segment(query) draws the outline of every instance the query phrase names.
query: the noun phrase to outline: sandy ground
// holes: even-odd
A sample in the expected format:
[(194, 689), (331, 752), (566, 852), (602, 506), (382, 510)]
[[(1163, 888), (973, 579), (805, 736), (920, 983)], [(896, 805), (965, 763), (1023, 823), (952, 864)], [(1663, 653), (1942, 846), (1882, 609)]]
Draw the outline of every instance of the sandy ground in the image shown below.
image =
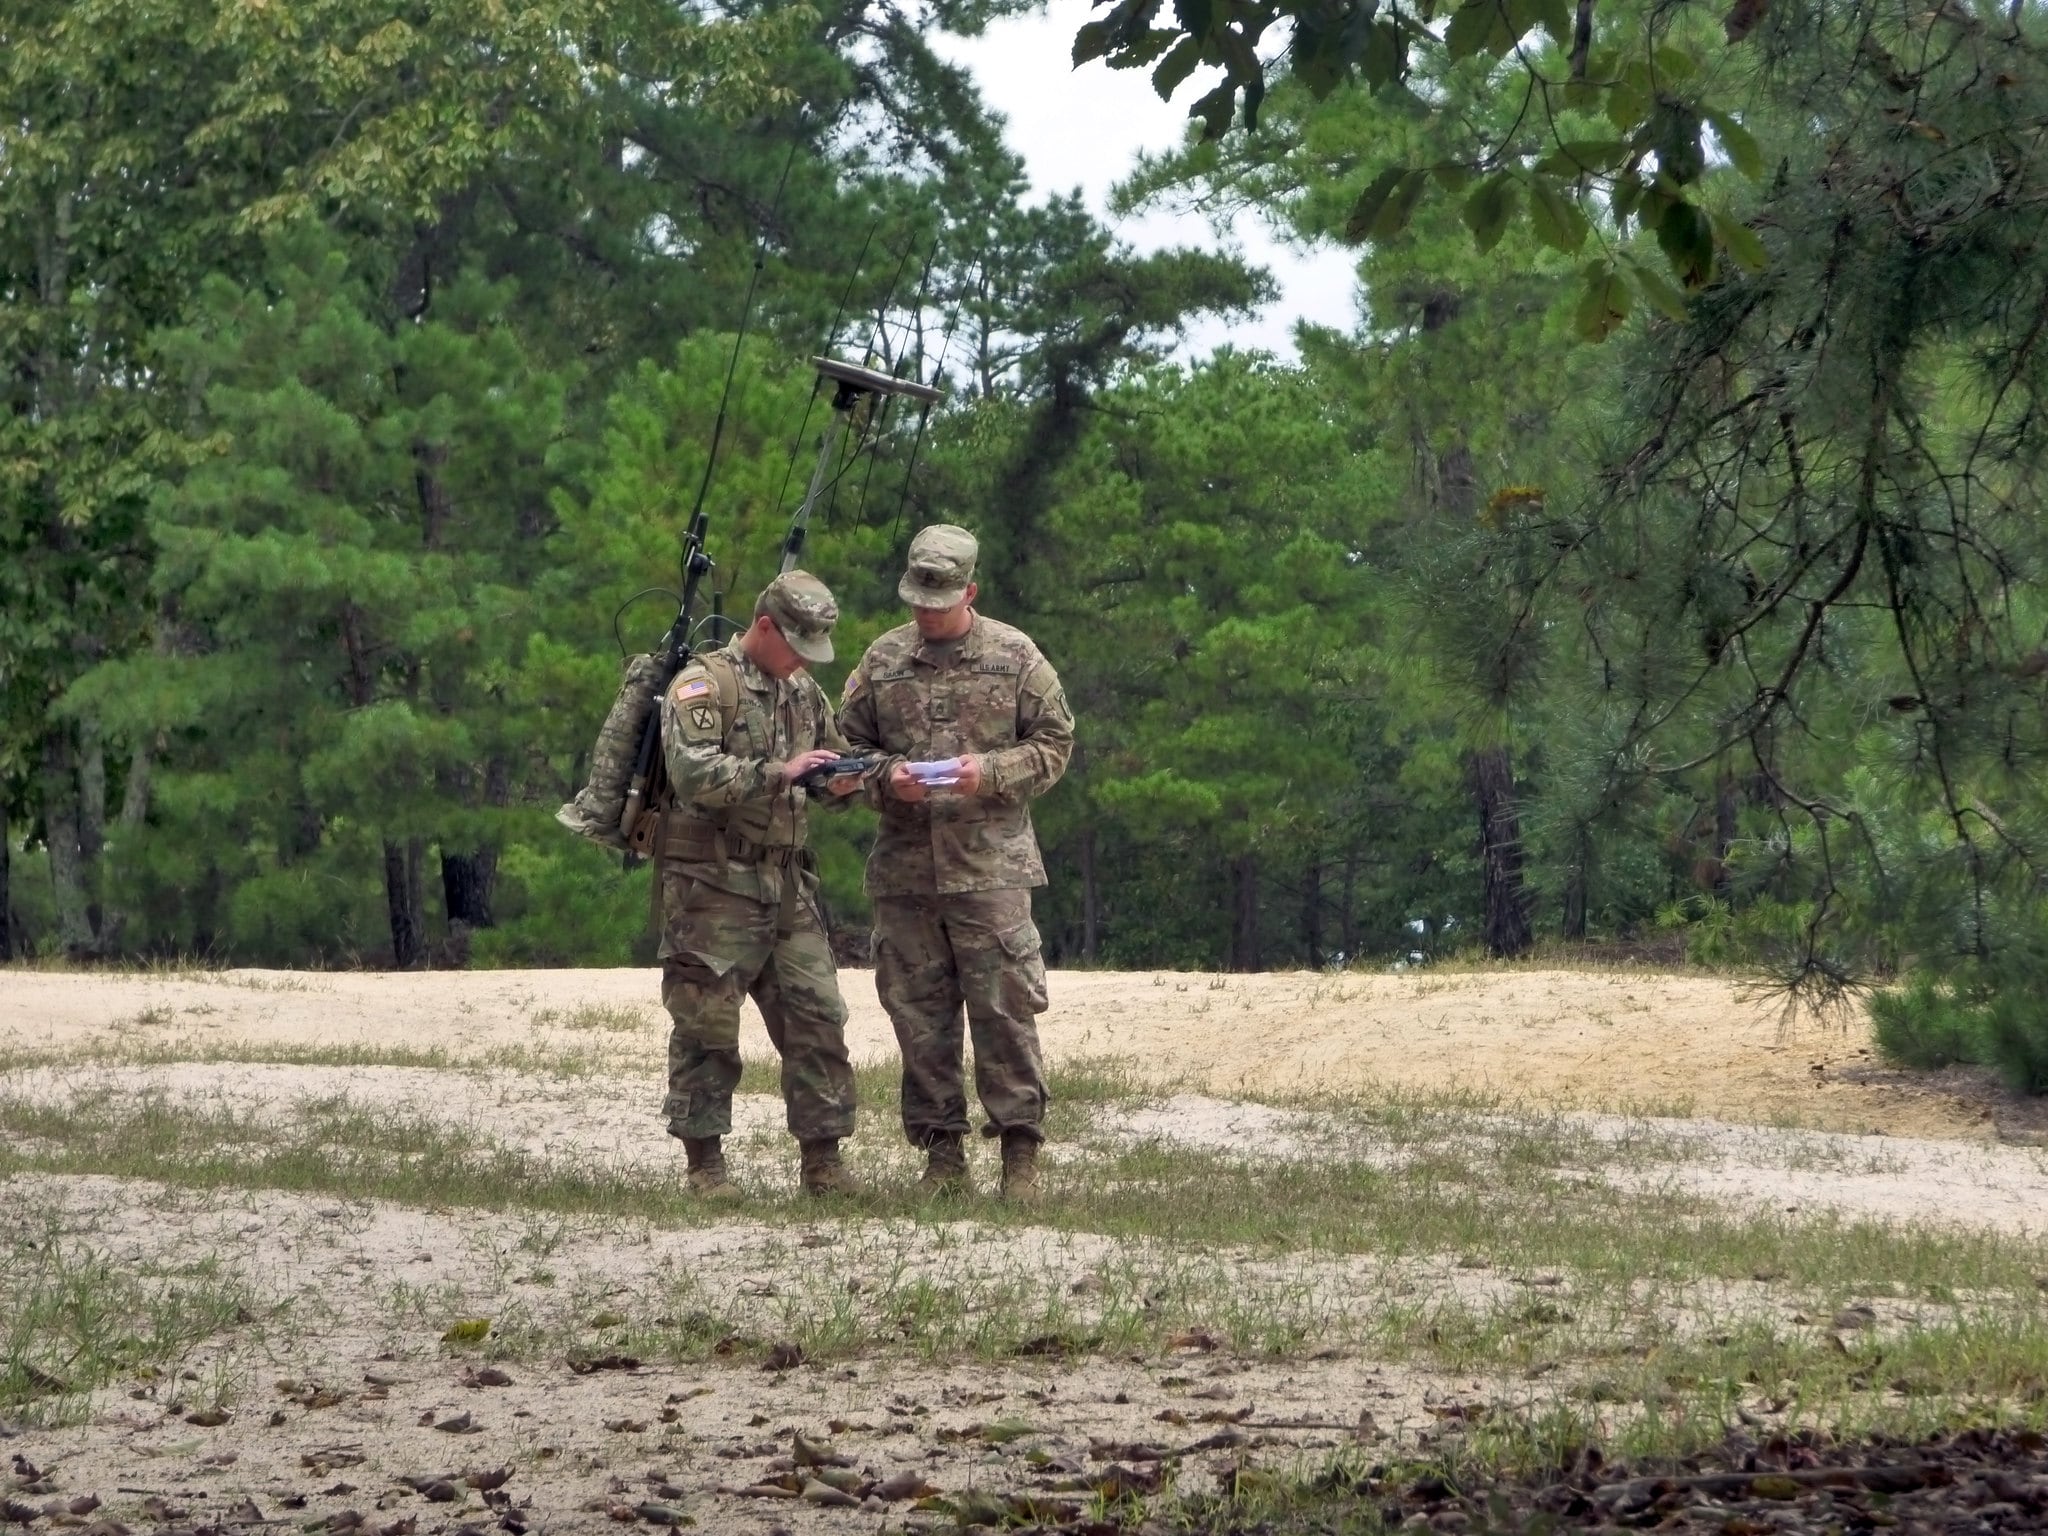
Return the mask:
[[(554, 1228), (537, 1250), (533, 1226), (516, 1218), (267, 1192), (201, 1193), (96, 1177), (24, 1176), (11, 1181), (0, 1226), (91, 1249), (136, 1272), (193, 1275), (228, 1257), (249, 1286), (254, 1338), (201, 1345), (166, 1377), (95, 1393), (84, 1426), (0, 1434), (35, 1473), (37, 1500), (97, 1497), (115, 1518), (167, 1528), (365, 1515), (370, 1532), (406, 1536), (500, 1517), (463, 1478), (506, 1468), (513, 1519), (538, 1531), (603, 1531), (647, 1502), (715, 1531), (872, 1531), (885, 1503), (843, 1510), (746, 1491), (789, 1471), (797, 1433), (828, 1446), (857, 1477), (961, 1499), (1020, 1496), (1086, 1502), (1102, 1477), (1156, 1478), (1170, 1454), (1180, 1488), (1202, 1490), (1241, 1463), (1283, 1468), (1494, 1414), (1539, 1412), (1576, 1379), (1545, 1368), (1508, 1381), (1375, 1360), (1346, 1345), (1345, 1324), (1408, 1297), (1479, 1309), (1602, 1305), (1554, 1275), (1513, 1275), (1442, 1259), (1203, 1257), (1247, 1304), (1316, 1309), (1329, 1345), (1298, 1359), (1235, 1358), (1196, 1328), (1156, 1354), (934, 1361), (884, 1356), (760, 1367), (760, 1344), (838, 1297), (883, 1318), (921, 1283), (976, 1274), (1066, 1299), (1082, 1328), (1109, 1272), (1144, 1286), (1189, 1280), (1186, 1257), (1092, 1235), (940, 1224), (823, 1222), (801, 1230), (736, 1220), (698, 1228), (584, 1221)], [(1701, 1325), (1759, 1316), (1790, 1332), (1812, 1321), (1762, 1283), (1642, 1308), (1601, 1334), (1611, 1344), (1640, 1328), (1645, 1345)], [(739, 1363), (675, 1364), (634, 1355), (634, 1328), (704, 1305), (748, 1342)], [(486, 1318), (515, 1351), (489, 1376), (494, 1346), (452, 1347), (440, 1335), (458, 1318)], [(1912, 1326), (1925, 1309), (1884, 1299), (1870, 1327)], [(449, 1485), (443, 1503), (420, 1489), (438, 1478)]]
[[(761, 1535), (957, 1527), (953, 1513), (912, 1509), (924, 1489), (972, 1512), (1008, 1498), (1013, 1516), (1089, 1500), (1105, 1478), (1154, 1483), (1169, 1452), (1181, 1487), (1204, 1487), (1234, 1467), (1311, 1465), (1338, 1447), (1417, 1438), (1495, 1412), (1537, 1411), (1571, 1387), (1571, 1369), (1487, 1381), (1373, 1358), (1357, 1345), (1391, 1306), (1523, 1307), (1538, 1293), (1577, 1310), (1576, 1329), (1666, 1336), (1753, 1316), (1783, 1328), (1822, 1327), (1764, 1281), (1667, 1298), (1575, 1296), (1573, 1278), (1465, 1269), (1456, 1257), (1193, 1255), (1086, 1234), (952, 1222), (822, 1221), (806, 1229), (737, 1219), (699, 1226), (541, 1220), (256, 1191), (196, 1192), (104, 1178), (21, 1175), (0, 1184), (0, 1233), (17, 1253), (102, 1254), (124, 1271), (169, 1280), (227, 1272), (249, 1290), (250, 1325), (196, 1345), (171, 1373), (100, 1389), (68, 1429), (0, 1429), (0, 1499), (45, 1512), (36, 1531), (109, 1518), (158, 1535), (286, 1522), (334, 1536), (475, 1536), (675, 1524)], [(2019, 1108), (1969, 1078), (1915, 1079), (1874, 1068), (1864, 1029), (1789, 1024), (1721, 979), (1648, 973), (1533, 971), (1370, 976), (1057, 973), (1043, 1041), (1055, 1062), (1124, 1061), (1152, 1095), (1099, 1114), (1093, 1142), (1160, 1139), (1233, 1155), (1358, 1158), (1396, 1167), (1405, 1155), (1337, 1101), (1472, 1092), (1486, 1102), (1447, 1119), (1447, 1133), (1479, 1143), (1562, 1125), (1591, 1179), (1679, 1190), (1738, 1205), (2041, 1234), (2048, 1225), (2048, 1155), (2029, 1145)], [(46, 1059), (0, 1071), (0, 1092), (49, 1104), (150, 1096), (277, 1120), (338, 1100), (456, 1123), (539, 1158), (672, 1178), (676, 1157), (655, 1112), (664, 1030), (649, 972), (73, 975), (0, 970), (0, 1054)], [(927, 1361), (898, 1349), (762, 1370), (762, 1346), (838, 1309), (875, 1335), (927, 1286), (960, 1287), (966, 1275), (991, 1285), (967, 1309), (1031, 1306), (1087, 1323), (1114, 1296), (1200, 1293), (1309, 1323), (1322, 1348), (1302, 1359), (1234, 1358), (1200, 1336), (1158, 1354)], [(750, 1340), (732, 1359), (689, 1365), (632, 1355), (636, 1333), (701, 1308)], [(744, 1094), (737, 1106), (742, 1182), (785, 1180), (775, 1100)], [(866, 972), (845, 972), (856, 1056), (885, 1062), (893, 1043)], [(830, 1473), (868, 1503), (833, 1508), (814, 1468), (792, 1467), (798, 1432), (829, 1445)], [(416, 1055), (419, 1064), (333, 1065), (272, 1059), (329, 1047)], [(1873, 1296), (1872, 1327), (1924, 1322), (1909, 1304)], [(444, 1343), (451, 1320), (490, 1317), (482, 1347)], [(1050, 1173), (1090, 1153), (1086, 1139), (1050, 1150)], [(771, 1054), (752, 1018), (746, 1054)]]
[[(1857, 1133), (1977, 1140), (2030, 1135), (2024, 1110), (1964, 1074), (1933, 1078), (1888, 1072), (1875, 1065), (1865, 1022), (1790, 1021), (1730, 979), (1651, 972), (1514, 970), (1470, 973), (1205, 975), (1184, 973), (1054, 972), (1041, 1036), (1050, 1058), (1123, 1057), (1158, 1083), (1229, 1095), (1479, 1092), (1513, 1105), (1686, 1116)], [(67, 1050), (104, 1042), (201, 1051), (214, 1042), (291, 1048), (332, 1045), (440, 1050), (459, 1062), (540, 1047), (579, 1046), (640, 1069), (659, 1060), (659, 1020), (651, 971), (589, 970), (407, 974), (237, 972), (88, 976), (0, 971), (0, 1044)], [(894, 1043), (867, 971), (845, 971), (850, 1042), (857, 1058), (887, 1059)], [(630, 1034), (565, 1027), (580, 1008), (636, 1011), (646, 1026)], [(768, 1055), (765, 1036), (749, 1011), (747, 1054)]]
[[(1573, 1172), (1634, 1190), (1675, 1190), (1741, 1208), (2003, 1231), (2020, 1237), (2048, 1234), (2048, 1151), (2035, 1147), (1566, 1112), (1560, 1116), (1499, 1113), (1457, 1117), (1458, 1137), (1476, 1142), (1565, 1127), (1585, 1150)], [(237, 1062), (182, 1063), (157, 1066), (67, 1065), (0, 1072), (0, 1089), (23, 1101), (59, 1105), (103, 1099), (132, 1104), (151, 1097), (208, 1111), (288, 1123), (314, 1106), (345, 1100), (359, 1109), (434, 1121), (547, 1162), (657, 1176), (673, 1172), (677, 1152), (658, 1115), (658, 1088), (650, 1074), (562, 1076), (499, 1068), (460, 1072), (410, 1067), (340, 1067)], [(1356, 1160), (1395, 1170), (1416, 1147), (1388, 1148), (1359, 1117), (1179, 1092), (1100, 1114), (1095, 1132), (1112, 1140), (1155, 1140), (1248, 1157)], [(781, 1102), (771, 1095), (748, 1093), (735, 1099), (736, 1168), (747, 1182), (764, 1186), (790, 1176)], [(1049, 1176), (1090, 1150), (1055, 1144), (1048, 1150)], [(1633, 1142), (1647, 1157), (1606, 1157), (1607, 1150)], [(868, 1119), (863, 1135), (893, 1136), (893, 1126)]]

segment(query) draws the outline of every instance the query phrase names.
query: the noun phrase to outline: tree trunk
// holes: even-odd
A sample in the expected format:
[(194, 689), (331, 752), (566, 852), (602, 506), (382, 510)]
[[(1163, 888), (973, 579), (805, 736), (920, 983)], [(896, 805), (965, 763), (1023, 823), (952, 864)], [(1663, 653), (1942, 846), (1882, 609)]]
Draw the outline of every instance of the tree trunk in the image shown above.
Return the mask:
[(139, 827), (146, 821), (149, 807), (153, 761), (153, 744), (145, 739), (136, 742), (130, 753), (118, 821), (123, 828)]
[(1359, 849), (1354, 845), (1346, 850), (1343, 868), (1341, 892), (1341, 942), (1345, 964), (1354, 964), (1358, 958), (1359, 934), (1355, 904), (1356, 883), (1360, 858)]
[(69, 727), (59, 723), (46, 731), (42, 740), (40, 770), (44, 833), (47, 847), (57, 921), (57, 937), (63, 951), (74, 956), (91, 956), (97, 952), (97, 936), (90, 921), (90, 900), (82, 854), (79, 819), (79, 781)]
[[(468, 932), (494, 926), (493, 899), (499, 849), (493, 844), (485, 842), (469, 853), (443, 851), (441, 858), (444, 910), (452, 943), (459, 952), (458, 958), (466, 962)], [(483, 773), (482, 804), (502, 809), (510, 799), (510, 767), (502, 756), (488, 759)], [(450, 789), (472, 804), (465, 774), (463, 783)]]
[(384, 845), (385, 875), (394, 967), (403, 971), (419, 968), (425, 959), (425, 930), (421, 881), (423, 845), (417, 838), (402, 844), (388, 840)]
[(1258, 895), (1258, 861), (1255, 853), (1245, 853), (1233, 861), (1232, 924), (1227, 967), (1233, 971), (1250, 972), (1261, 969), (1260, 918)]
[(1729, 855), (1738, 832), (1738, 780), (1733, 773), (1725, 770), (1718, 776), (1715, 813), (1714, 858), (1714, 892), (1722, 901), (1733, 901), (1733, 883), (1729, 863)]
[(1483, 890), (1483, 943), (1488, 954), (1497, 958), (1520, 956), (1532, 945), (1529, 917), (1523, 882), (1524, 852), (1521, 843), (1512, 763), (1507, 748), (1500, 746), (1473, 753), (1468, 759), (1468, 774), (1480, 817)]
[(411, 448), (415, 469), (415, 487), (422, 515), (422, 544), (429, 551), (440, 549), (447, 526), (453, 514), (453, 503), (441, 474), (450, 456), (447, 444), (433, 443), (423, 438), (414, 441)]
[(111, 948), (115, 924), (109, 921), (104, 905), (103, 877), (106, 825), (107, 790), (104, 740), (98, 721), (88, 718), (79, 723), (79, 781), (78, 840), (82, 883), (86, 894), (88, 923), (95, 938), (95, 949), (103, 953)]
[(218, 927), (219, 916), (225, 881), (218, 865), (209, 863), (202, 874), (196, 888), (189, 899), (193, 920), (191, 947), (194, 954), (211, 958), (220, 946), (221, 938)]
[(1079, 849), (1079, 859), (1082, 887), (1082, 957), (1085, 964), (1094, 965), (1099, 957), (1100, 923), (1099, 889), (1097, 873), (1095, 828), (1091, 825), (1083, 829)]
[(1562, 932), (1565, 940), (1584, 941), (1587, 932), (1588, 896), (1591, 856), (1591, 839), (1585, 827), (1574, 827), (1572, 850), (1566, 873), (1562, 899)]
[(1302, 939), (1308, 967), (1320, 970), (1324, 959), (1322, 948), (1322, 899), (1323, 867), (1319, 851), (1311, 853), (1304, 874), (1302, 915)]
[(11, 961), (15, 956), (11, 901), (11, 831), (4, 785), (0, 785), (0, 962)]
[(458, 923), (470, 930), (494, 926), (491, 904), (497, 860), (496, 850), (487, 847), (468, 854), (443, 852), (440, 859), (445, 913), (453, 937)]

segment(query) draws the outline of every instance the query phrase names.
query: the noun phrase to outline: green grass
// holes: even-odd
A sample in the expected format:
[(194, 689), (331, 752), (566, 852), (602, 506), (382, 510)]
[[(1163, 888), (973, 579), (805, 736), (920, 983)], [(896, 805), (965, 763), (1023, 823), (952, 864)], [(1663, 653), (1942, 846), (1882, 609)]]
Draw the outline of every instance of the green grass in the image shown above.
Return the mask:
[[(512, 1216), (487, 1356), (620, 1352), (669, 1361), (758, 1360), (784, 1342), (821, 1361), (887, 1354), (936, 1361), (1065, 1352), (1154, 1356), (1196, 1331), (1240, 1355), (1297, 1361), (1333, 1348), (1492, 1382), (1487, 1411), (1458, 1426), (1457, 1453), (1496, 1467), (1538, 1455), (1567, 1433), (1638, 1454), (1672, 1454), (1714, 1440), (1743, 1412), (1786, 1424), (1916, 1433), (1984, 1414), (2039, 1420), (2048, 1397), (2048, 1337), (2034, 1277), (2048, 1270), (2048, 1244), (1999, 1234), (1741, 1211), (1667, 1186), (1658, 1176), (1702, 1155), (1698, 1142), (1650, 1124), (1605, 1138), (1571, 1116), (1504, 1116), (1481, 1098), (1320, 1106), (1286, 1122), (1291, 1144), (1239, 1156), (1129, 1136), (1118, 1128), (1158, 1096), (1115, 1062), (1081, 1062), (1053, 1073), (1047, 1203), (1025, 1214), (989, 1198), (996, 1153), (979, 1137), (970, 1152), (983, 1194), (927, 1205), (914, 1191), (919, 1158), (900, 1140), (894, 1065), (859, 1069), (863, 1127), (847, 1151), (874, 1193), (853, 1205), (824, 1207), (794, 1194), (794, 1149), (780, 1128), (736, 1140), (731, 1156), (751, 1198), (734, 1212), (705, 1210), (679, 1191), (680, 1158), (650, 1167), (532, 1157), (476, 1129), (337, 1095), (259, 1114), (110, 1087), (54, 1103), (0, 1090), (0, 1174), (107, 1175), (240, 1200), (265, 1189)], [(242, 1329), (253, 1304), (230, 1275), (124, 1268), (16, 1224), (0, 1277), (0, 1412), (70, 1413), (91, 1385), (172, 1365), (204, 1340)], [(776, 1277), (772, 1294), (678, 1271), (628, 1297), (576, 1294), (575, 1246), (592, 1234), (727, 1221), (750, 1223), (748, 1264)], [(392, 1328), (440, 1332), (474, 1300), (413, 1278), (379, 1294)], [(207, 1059), (446, 1068), (440, 1052), (264, 1049)], [(1795, 1306), (1820, 1322), (1859, 1299), (1918, 1308), (1919, 1322), (1836, 1338), (1791, 1318)], [(748, 1061), (741, 1091), (774, 1093), (776, 1064)], [(126, 1049), (90, 1059), (110, 1064), (195, 1059)], [(1618, 1187), (1589, 1169), (1632, 1174)]]
[(658, 1025), (654, 1010), (629, 1006), (586, 1003), (570, 1009), (542, 1008), (530, 1014), (529, 1023), (537, 1027), (625, 1034), (653, 1034), (658, 1028), (665, 1034), (668, 1025), (664, 1015)]
[(59, 1049), (28, 1047), (0, 1048), (0, 1075), (42, 1068), (105, 1067), (146, 1067), (188, 1064), (233, 1064), (323, 1067), (389, 1067), (472, 1073), (500, 1070), (526, 1072), (558, 1078), (577, 1078), (617, 1073), (622, 1067), (615, 1047), (499, 1046), (459, 1055), (439, 1046), (417, 1047), (352, 1043), (301, 1045), (279, 1042), (216, 1042), (186, 1039), (158, 1043), (131, 1039), (98, 1039)]
[(90, 1392), (120, 1378), (158, 1379), (172, 1376), (194, 1347), (255, 1322), (259, 1305), (247, 1284), (211, 1257), (167, 1271), (148, 1264), (122, 1263), (71, 1238), (54, 1212), (23, 1209), (18, 1194), (9, 1194), (16, 1208), (0, 1241), (0, 1415), (32, 1422), (63, 1423), (81, 1416)]
[[(1098, 1140), (1076, 1156), (1101, 1110), (1128, 1091), (1110, 1067), (1055, 1076), (1048, 1202), (1027, 1216), (983, 1196), (931, 1208), (915, 1194), (916, 1157), (895, 1132), (896, 1075), (877, 1066), (859, 1074), (865, 1126), (847, 1150), (875, 1191), (857, 1209), (867, 1219), (930, 1223), (968, 1217), (1002, 1231), (1029, 1225), (1188, 1252), (1224, 1251), (1267, 1262), (1368, 1256), (1381, 1267), (1461, 1255), (1467, 1264), (1516, 1275), (1554, 1269), (1610, 1316), (1701, 1285), (1750, 1286), (1755, 1275), (1827, 1309), (1864, 1296), (1900, 1296), (1943, 1306), (1988, 1295), (2034, 1298), (2033, 1275), (2048, 1269), (2048, 1245), (1992, 1232), (1901, 1228), (1859, 1219), (1752, 1214), (1676, 1191), (1619, 1189), (1576, 1172), (1596, 1157), (1649, 1168), (1690, 1148), (1651, 1136), (1619, 1146), (1587, 1142), (1568, 1120), (1490, 1125), (1482, 1135), (1443, 1113), (1406, 1111), (1333, 1119), (1330, 1146), (1315, 1159), (1246, 1159), (1159, 1142)], [(678, 1170), (535, 1159), (472, 1128), (336, 1098), (304, 1104), (288, 1119), (110, 1091), (57, 1104), (0, 1094), (0, 1170), (145, 1178), (193, 1189), (263, 1188), (570, 1218), (689, 1223), (710, 1218), (678, 1196)], [(775, 1184), (734, 1213), (756, 1221), (807, 1222), (822, 1212), (792, 1192), (793, 1150), (779, 1128), (732, 1149), (742, 1179)], [(1430, 1315), (1431, 1351), (1445, 1353), (1457, 1311), (1440, 1303)], [(970, 1151), (984, 1188), (993, 1182), (994, 1149), (981, 1141)], [(1520, 1358), (1476, 1344), (1454, 1351), (1461, 1359)], [(768, 1069), (754, 1065), (751, 1086), (769, 1088)]]

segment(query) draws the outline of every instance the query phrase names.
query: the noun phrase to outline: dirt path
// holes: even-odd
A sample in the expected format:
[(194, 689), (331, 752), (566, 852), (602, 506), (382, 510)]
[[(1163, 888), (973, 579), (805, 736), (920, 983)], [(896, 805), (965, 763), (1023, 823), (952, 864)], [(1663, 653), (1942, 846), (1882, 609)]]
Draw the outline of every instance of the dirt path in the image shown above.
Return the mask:
[[(1989, 1141), (2022, 1117), (1969, 1076), (1908, 1077), (1875, 1066), (1866, 1025), (1791, 1024), (1728, 978), (1629, 971), (1506, 970), (1474, 973), (1204, 975), (1185, 973), (1055, 972), (1041, 1035), (1051, 1058), (1123, 1057), (1154, 1082), (1220, 1094), (1294, 1095), (1476, 1091), (1508, 1105), (1676, 1115), (1857, 1133)], [(240, 972), (102, 976), (0, 971), (0, 1043), (15, 1048), (78, 1048), (101, 1040), (176, 1049), (229, 1044), (441, 1049), (460, 1062), (533, 1047), (584, 1046), (637, 1071), (659, 1062), (662, 1023), (649, 970), (582, 970), (412, 974)], [(894, 1043), (867, 972), (844, 972), (855, 1056), (884, 1060)], [(746, 1051), (768, 1055), (766, 1039), (750, 1012)], [(609, 1027), (590, 1027), (584, 1008), (608, 1014)]]

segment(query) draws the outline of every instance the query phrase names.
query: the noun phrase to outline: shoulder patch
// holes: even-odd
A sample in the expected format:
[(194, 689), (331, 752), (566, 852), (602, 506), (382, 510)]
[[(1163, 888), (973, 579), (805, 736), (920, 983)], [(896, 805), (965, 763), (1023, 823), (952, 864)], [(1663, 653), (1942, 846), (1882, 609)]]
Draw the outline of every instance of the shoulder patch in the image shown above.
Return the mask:
[(854, 671), (848, 678), (844, 686), (842, 697), (842, 703), (850, 702), (861, 689), (863, 680), (860, 672)]
[(715, 692), (715, 685), (709, 677), (701, 675), (693, 677), (687, 675), (678, 679), (671, 692), (671, 699), (680, 705), (694, 699), (707, 697)]

